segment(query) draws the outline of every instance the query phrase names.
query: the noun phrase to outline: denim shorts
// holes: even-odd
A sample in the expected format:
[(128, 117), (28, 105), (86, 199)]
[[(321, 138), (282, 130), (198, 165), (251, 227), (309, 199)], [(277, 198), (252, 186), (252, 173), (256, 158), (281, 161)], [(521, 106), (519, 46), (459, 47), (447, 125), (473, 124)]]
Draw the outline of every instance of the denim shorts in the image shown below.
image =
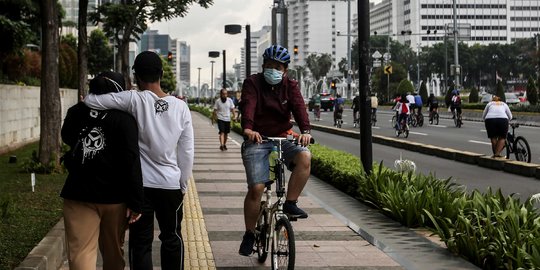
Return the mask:
[[(244, 140), (241, 150), (243, 163), (245, 168), (248, 186), (250, 187), (256, 184), (263, 184), (269, 181), (269, 156), (274, 145), (274, 142), (266, 142), (258, 144), (248, 140)], [(309, 150), (308, 148), (300, 146), (288, 141), (284, 141), (282, 145), (283, 156), (286, 165), (289, 170), (293, 169), (291, 166), (294, 158), (298, 153)]]

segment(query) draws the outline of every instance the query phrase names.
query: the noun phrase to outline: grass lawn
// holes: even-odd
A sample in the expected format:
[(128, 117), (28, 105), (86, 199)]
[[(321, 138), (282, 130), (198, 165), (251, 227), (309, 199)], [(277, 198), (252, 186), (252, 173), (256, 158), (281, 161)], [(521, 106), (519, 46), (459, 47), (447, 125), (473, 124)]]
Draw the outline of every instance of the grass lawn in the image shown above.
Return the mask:
[[(36, 174), (35, 192), (32, 192), (30, 174), (23, 171), (21, 165), (23, 161), (31, 157), (32, 151), (38, 150), (38, 144), (34, 143), (7, 154), (0, 155), (0, 270), (16, 268), (24, 258), (59, 220), (62, 214), (62, 199), (58, 196), (64, 183), (66, 175), (62, 174), (42, 175)], [(13, 164), (7, 163), (11, 155), (17, 156), (17, 163)]]

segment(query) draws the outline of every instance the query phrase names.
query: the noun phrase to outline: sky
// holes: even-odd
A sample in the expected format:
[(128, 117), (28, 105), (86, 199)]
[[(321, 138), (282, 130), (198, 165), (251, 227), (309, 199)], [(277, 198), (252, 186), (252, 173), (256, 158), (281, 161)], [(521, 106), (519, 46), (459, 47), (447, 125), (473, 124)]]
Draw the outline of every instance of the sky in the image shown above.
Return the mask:
[[(221, 54), (222, 50), (226, 50), (227, 69), (228, 73), (233, 71), (232, 65), (241, 61), (240, 48), (243, 47), (245, 36), (245, 28), (242, 29), (242, 33), (234, 35), (224, 34), (224, 26), (228, 24), (239, 24), (243, 26), (250, 24), (252, 32), (260, 30), (262, 26), (271, 24), (271, 8), (274, 0), (214, 0), (214, 4), (207, 9), (202, 8), (198, 5), (191, 6), (186, 16), (182, 18), (176, 18), (170, 21), (158, 22), (151, 25), (149, 29), (158, 30), (160, 34), (169, 34), (172, 38), (187, 42), (191, 47), (191, 85), (197, 85), (198, 81), (198, 67), (201, 67), (200, 76), (201, 84), (206, 83), (210, 84), (211, 76), (211, 66), (210, 61), (215, 59), (214, 69), (214, 78), (222, 72), (222, 59)], [(208, 51), (220, 51), (220, 57), (216, 59), (208, 58)], [(377, 3), (383, 0), (372, 0)]]
[[(198, 67), (201, 67), (200, 76), (201, 84), (206, 83), (210, 84), (211, 76), (211, 60), (215, 60), (214, 67), (214, 78), (222, 72), (222, 51), (226, 50), (227, 71), (232, 72), (235, 59), (238, 64), (241, 59), (240, 48), (243, 47), (245, 36), (245, 25), (249, 23), (252, 32), (260, 30), (262, 26), (271, 24), (271, 7), (274, 0), (214, 0), (214, 4), (207, 9), (202, 8), (198, 5), (191, 6), (186, 16), (182, 18), (176, 18), (170, 21), (154, 23), (149, 29), (158, 30), (160, 34), (169, 34), (172, 38), (187, 42), (191, 47), (191, 85), (197, 85), (198, 81)], [(228, 24), (239, 24), (243, 26), (242, 33), (234, 35), (224, 34), (224, 26)], [(208, 57), (208, 51), (220, 51), (220, 57), (213, 59)]]

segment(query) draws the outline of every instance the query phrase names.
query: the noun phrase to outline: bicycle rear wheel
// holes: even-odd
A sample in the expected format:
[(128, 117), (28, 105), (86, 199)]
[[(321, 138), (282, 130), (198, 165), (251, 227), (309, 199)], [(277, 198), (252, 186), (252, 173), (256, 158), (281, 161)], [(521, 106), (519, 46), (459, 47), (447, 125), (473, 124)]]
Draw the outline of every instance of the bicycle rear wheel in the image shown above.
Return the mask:
[[(255, 232), (255, 244), (256, 250), (258, 257), (258, 262), (263, 263), (266, 261), (268, 253), (268, 233), (269, 233), (268, 229), (267, 214), (265, 209), (261, 209), (261, 214), (256, 224)], [(263, 207), (265, 202), (261, 202), (261, 208)]]
[(515, 141), (514, 144), (514, 152), (516, 159), (516, 160), (525, 162), (530, 163), (531, 161), (531, 152), (530, 147), (528, 143), (524, 137), (518, 136)]
[(391, 127), (395, 127), (396, 126), (397, 118), (395, 114), (392, 118), (391, 123)]
[(433, 121), (435, 121), (435, 125), (438, 125), (439, 123), (439, 114), (437, 113), (436, 112), (434, 118), (435, 116), (435, 120)]
[(294, 233), (290, 221), (285, 217), (281, 217), (277, 222), (275, 228), (274, 237), (272, 247), (272, 269), (277, 270), (287, 269), (288, 270), (293, 270), (295, 265), (295, 246)]
[(420, 127), (422, 127), (424, 122), (424, 116), (421, 114), (418, 115), (417, 125)]

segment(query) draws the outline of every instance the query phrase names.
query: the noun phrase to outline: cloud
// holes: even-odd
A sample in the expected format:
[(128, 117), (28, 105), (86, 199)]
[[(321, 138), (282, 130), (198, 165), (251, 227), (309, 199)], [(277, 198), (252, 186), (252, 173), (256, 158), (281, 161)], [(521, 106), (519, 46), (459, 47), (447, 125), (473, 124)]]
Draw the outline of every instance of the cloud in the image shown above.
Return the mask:
[[(271, 9), (272, 1), (267, 0), (263, 1), (259, 0), (215, 0), (214, 5), (206, 9), (196, 5), (192, 6), (185, 17), (181, 18), (177, 18), (167, 21), (154, 23), (149, 29), (158, 30), (160, 34), (168, 34), (173, 38), (185, 41), (191, 46), (191, 85), (196, 85), (198, 76), (198, 67), (201, 67), (201, 84), (206, 83), (210, 83), (211, 58), (208, 57), (208, 51), (219, 51), (226, 50), (227, 70), (231, 73), (235, 58), (237, 63), (241, 61), (240, 48), (243, 47), (245, 36), (245, 28), (243, 28), (241, 34), (231, 35), (223, 33), (225, 24), (240, 24), (243, 26), (250, 23), (252, 32), (260, 30), (262, 26), (271, 24)], [(222, 72), (222, 56), (219, 57), (214, 65), (214, 78)]]

